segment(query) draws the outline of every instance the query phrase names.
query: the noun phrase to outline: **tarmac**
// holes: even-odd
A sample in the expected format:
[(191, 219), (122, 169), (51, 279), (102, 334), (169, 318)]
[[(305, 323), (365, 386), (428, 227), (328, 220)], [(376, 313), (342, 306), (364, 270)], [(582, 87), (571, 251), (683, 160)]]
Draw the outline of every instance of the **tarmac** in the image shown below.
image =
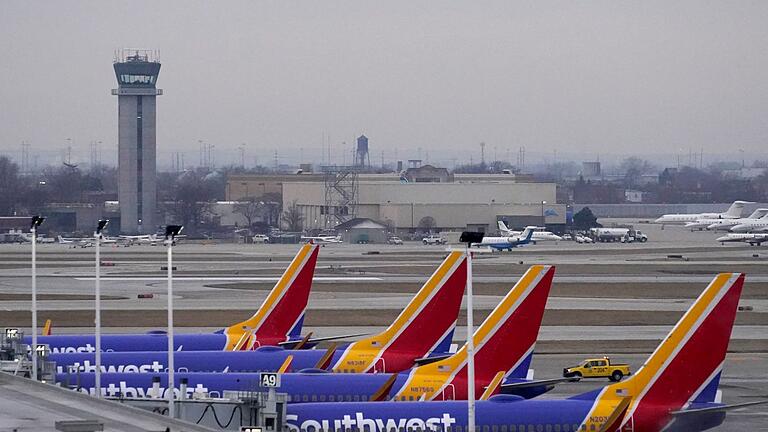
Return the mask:
[[(681, 227), (651, 225), (630, 221), (651, 238), (647, 243), (578, 244), (566, 241), (529, 245), (511, 252), (477, 253), (474, 268), (476, 324), (490, 311), (528, 266), (535, 263), (555, 265), (557, 271), (534, 358), (536, 378), (558, 378), (563, 367), (591, 356), (612, 355), (617, 361), (630, 363), (635, 371), (718, 271), (741, 271), (748, 276), (721, 383), (725, 401), (732, 404), (768, 397), (768, 248), (733, 244), (721, 245), (714, 240), (720, 233), (690, 232)], [(396, 315), (446, 255), (446, 246), (425, 246), (416, 241), (400, 245), (326, 245), (321, 249), (305, 327), (316, 336), (379, 331)], [(297, 245), (254, 245), (181, 243), (174, 250), (174, 286), (177, 332), (209, 331), (252, 315), (296, 251)], [(139, 332), (162, 327), (165, 317), (165, 251), (163, 246), (105, 247), (102, 249), (102, 286), (105, 332)], [(39, 246), (38, 267), (39, 318), (53, 318), (54, 333), (90, 332), (93, 304), (93, 248), (75, 249), (53, 243)], [(29, 329), (29, 245), (0, 245), (0, 326)], [(760, 405), (730, 413), (721, 430), (768, 430), (768, 406)], [(565, 397), (605, 384), (600, 380), (560, 386), (543, 397)], [(453, 341), (461, 344), (467, 335), (461, 318)], [(153, 294), (153, 298), (139, 299), (138, 294)]]

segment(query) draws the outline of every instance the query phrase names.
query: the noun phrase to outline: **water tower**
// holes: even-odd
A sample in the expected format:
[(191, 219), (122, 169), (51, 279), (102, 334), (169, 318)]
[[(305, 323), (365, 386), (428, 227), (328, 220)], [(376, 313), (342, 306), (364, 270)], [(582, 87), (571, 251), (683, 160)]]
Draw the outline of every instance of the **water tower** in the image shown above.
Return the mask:
[(359, 167), (370, 167), (370, 161), (368, 143), (368, 138), (364, 135), (362, 135), (356, 139), (357, 144), (355, 154), (354, 166)]
[(162, 90), (155, 87), (161, 66), (157, 51), (130, 49), (116, 50), (113, 66), (118, 84), (118, 89), (112, 89), (112, 94), (118, 96), (118, 196), (121, 217), (120, 224), (120, 232), (127, 234), (150, 234), (156, 232), (156, 97), (162, 94)]

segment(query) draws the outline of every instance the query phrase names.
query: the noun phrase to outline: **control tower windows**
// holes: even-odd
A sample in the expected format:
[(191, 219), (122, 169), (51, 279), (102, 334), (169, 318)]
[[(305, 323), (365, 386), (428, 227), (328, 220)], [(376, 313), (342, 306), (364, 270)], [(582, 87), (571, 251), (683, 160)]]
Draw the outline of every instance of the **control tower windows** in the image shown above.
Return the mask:
[(120, 74), (120, 84), (137, 85), (154, 85), (156, 80), (156, 75), (144, 75), (124, 74)]

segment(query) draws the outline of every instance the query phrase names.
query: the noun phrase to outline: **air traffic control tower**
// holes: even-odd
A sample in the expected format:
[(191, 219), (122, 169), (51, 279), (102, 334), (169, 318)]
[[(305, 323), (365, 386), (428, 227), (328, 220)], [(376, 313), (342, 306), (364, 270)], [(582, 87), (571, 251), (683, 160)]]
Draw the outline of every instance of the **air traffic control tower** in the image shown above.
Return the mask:
[(162, 94), (162, 90), (155, 87), (161, 66), (157, 51), (129, 49), (116, 50), (114, 62), (114, 69), (118, 84), (118, 89), (112, 89), (112, 94), (118, 96), (118, 197), (121, 217), (120, 222), (120, 232), (126, 234), (153, 234), (156, 230), (156, 97)]

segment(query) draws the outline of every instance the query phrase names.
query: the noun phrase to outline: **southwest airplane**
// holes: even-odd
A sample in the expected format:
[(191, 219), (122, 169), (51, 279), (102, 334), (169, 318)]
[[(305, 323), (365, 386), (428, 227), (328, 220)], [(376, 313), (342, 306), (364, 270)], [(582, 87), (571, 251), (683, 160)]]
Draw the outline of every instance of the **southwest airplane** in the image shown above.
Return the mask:
[(532, 226), (528, 226), (519, 235), (496, 237), (483, 237), (480, 243), (474, 244), (479, 247), (486, 246), (499, 250), (510, 250), (515, 247), (530, 244), (536, 227)]
[[(518, 392), (530, 397), (551, 390), (550, 384), (568, 380), (564, 379), (537, 382), (524, 380), (527, 375), (554, 272), (553, 266), (532, 266), (476, 331), (473, 336), (476, 346), (475, 379), (479, 392), (486, 386), (498, 387), (502, 379), (507, 379), (501, 387), (507, 391)], [(467, 399), (467, 353), (465, 347), (452, 356), (397, 374), (382, 373), (370, 374), (333, 374), (322, 371), (282, 374), (279, 391), (289, 394), (291, 402), (380, 401), (390, 399), (401, 401), (425, 399), (432, 400)], [(267, 391), (260, 384), (259, 374), (235, 373), (183, 373), (175, 375), (178, 383), (186, 379), (188, 392), (206, 392), (213, 396), (222, 395), (224, 391)], [(166, 391), (167, 373), (108, 373), (101, 376), (102, 395), (127, 397), (151, 394), (154, 379), (159, 379), (159, 391)], [(93, 373), (83, 373), (75, 377), (57, 374), (57, 382), (69, 385), (76, 379), (78, 391), (94, 394)], [(342, 357), (342, 361), (356, 362), (355, 358)]]
[[(247, 320), (210, 334), (177, 334), (174, 338), (174, 346), (177, 351), (186, 350), (218, 350), (251, 349), (266, 345), (276, 345), (287, 342), (302, 343), (301, 329), (311, 287), (319, 246), (307, 244), (302, 247), (255, 314)], [(168, 347), (167, 335), (163, 332), (147, 334), (119, 334), (101, 335), (102, 351), (165, 351)], [(79, 352), (94, 352), (95, 339), (93, 334), (83, 335), (58, 335), (38, 337), (38, 344), (48, 344), (52, 353)], [(24, 343), (31, 344), (31, 337), (25, 337)]]
[[(452, 341), (453, 331), (459, 313), (467, 276), (466, 253), (455, 251), (449, 254), (397, 318), (384, 332), (352, 343), (340, 350), (300, 349), (287, 350), (280, 347), (264, 346), (252, 351), (187, 351), (175, 352), (175, 366), (179, 372), (245, 372), (276, 371), (284, 365), (292, 370), (301, 370), (311, 368), (330, 368), (335, 372), (399, 372), (409, 368), (426, 357), (448, 353)], [(150, 352), (107, 352), (102, 354), (102, 372), (162, 372), (166, 370), (167, 353), (162, 351)], [(95, 372), (94, 353), (63, 353), (50, 355), (48, 360), (56, 362), (58, 373), (69, 371), (68, 366), (75, 366), (79, 372)]]
[[(744, 280), (742, 274), (724, 273), (715, 278), (636, 374), (619, 383), (562, 400), (528, 400), (508, 395), (498, 395), (476, 403), (476, 430), (486, 432), (560, 431), (564, 432), (587, 431), (622, 432), (697, 431), (709, 429), (722, 423), (727, 409), (757, 404), (753, 402), (735, 405), (725, 405), (720, 402), (719, 382)], [(374, 403), (305, 404), (288, 405), (287, 420), (292, 430), (310, 432), (356, 430), (371, 432), (410, 431), (467, 431), (467, 402), (416, 402), (394, 403)]]
[(743, 201), (735, 201), (726, 212), (720, 213), (681, 214), (665, 214), (655, 220), (654, 223), (665, 225), (681, 225), (703, 219), (736, 219), (740, 218), (745, 204), (751, 204), (751, 202)]

